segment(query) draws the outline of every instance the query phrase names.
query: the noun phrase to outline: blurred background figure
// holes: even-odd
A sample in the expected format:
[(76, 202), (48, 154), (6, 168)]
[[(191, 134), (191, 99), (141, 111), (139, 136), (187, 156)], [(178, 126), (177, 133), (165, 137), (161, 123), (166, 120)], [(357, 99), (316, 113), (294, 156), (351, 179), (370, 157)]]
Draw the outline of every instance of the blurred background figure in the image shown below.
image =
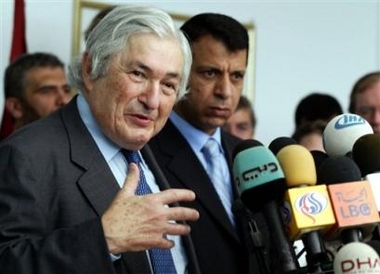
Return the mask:
[(298, 104), (295, 111), (295, 129), (291, 137), (296, 140), (300, 144), (311, 150), (319, 150), (324, 151), (322, 138), (324, 129), (329, 121), (333, 118), (343, 113), (341, 105), (337, 99), (331, 95), (326, 93), (313, 92), (301, 99)]
[(373, 129), (374, 133), (379, 134), (380, 132), (380, 71), (376, 71), (367, 74), (358, 79), (354, 85), (350, 95), (349, 112), (354, 113), (361, 116), (369, 122)]
[(229, 119), (227, 121), (223, 128), (225, 130), (231, 134), (236, 136), (242, 139), (250, 139), (254, 138), (255, 130), (257, 122), (253, 107), (251, 103), (247, 97), (243, 95), (241, 95), (236, 109)]
[(4, 82), (5, 96), (5, 108), (11, 115), (14, 122), (14, 131), (29, 123), (46, 116), (62, 106), (68, 103), (72, 97), (66, 76), (63, 62), (57, 56), (47, 53), (34, 53), (22, 55), (13, 61), (7, 68), (5, 72)]
[(300, 126), (305, 123), (310, 122), (317, 120), (323, 120), (327, 122), (336, 116), (342, 114), (343, 112), (341, 105), (337, 99), (331, 95), (324, 93), (320, 93), (314, 92), (301, 99), (296, 108), (295, 113), (295, 127), (296, 129)]
[(316, 150), (325, 152), (323, 145), (323, 132), (327, 124), (327, 122), (322, 120), (318, 120), (314, 121), (305, 123), (298, 127), (294, 133), (293, 132), (292, 138), (298, 143), (303, 146), (310, 150)]

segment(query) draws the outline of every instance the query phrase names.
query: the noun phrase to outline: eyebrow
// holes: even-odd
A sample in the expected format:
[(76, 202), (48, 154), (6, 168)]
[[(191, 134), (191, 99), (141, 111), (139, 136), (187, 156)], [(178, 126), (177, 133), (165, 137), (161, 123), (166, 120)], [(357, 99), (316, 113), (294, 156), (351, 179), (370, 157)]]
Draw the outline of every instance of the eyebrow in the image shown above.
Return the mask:
[[(148, 73), (153, 73), (153, 70), (148, 66), (140, 61), (132, 61), (134, 62), (130, 62), (128, 65), (132, 66), (136, 66), (144, 70), (150, 72)], [(180, 74), (176, 72), (167, 72), (165, 75), (165, 77), (173, 78), (177, 78), (180, 79)]]
[[(196, 67), (195, 68), (196, 71), (211, 70), (220, 71), (218, 72), (222, 71), (224, 71), (217, 66), (213, 65), (201, 65)], [(231, 70), (230, 74), (236, 73), (240, 73), (244, 75), (245, 74), (247, 70), (246, 69), (240, 70), (241, 69), (237, 69), (232, 71)]]

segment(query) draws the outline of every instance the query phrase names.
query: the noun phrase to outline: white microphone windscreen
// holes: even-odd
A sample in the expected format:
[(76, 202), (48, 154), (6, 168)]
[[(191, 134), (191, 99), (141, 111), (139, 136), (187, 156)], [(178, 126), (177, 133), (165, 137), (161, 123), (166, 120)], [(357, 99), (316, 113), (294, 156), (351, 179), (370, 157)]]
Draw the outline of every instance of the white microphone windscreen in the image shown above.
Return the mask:
[(335, 256), (333, 265), (335, 274), (355, 274), (380, 273), (380, 258), (377, 252), (370, 246), (364, 243), (360, 242), (352, 242), (345, 245), (339, 250)]
[(335, 117), (327, 124), (323, 133), (323, 142), (324, 148), (326, 152), (329, 156), (342, 156), (352, 151), (352, 148), (357, 139), (364, 135), (369, 134), (374, 132), (371, 126), (365, 119), (358, 115), (354, 114), (342, 114)]

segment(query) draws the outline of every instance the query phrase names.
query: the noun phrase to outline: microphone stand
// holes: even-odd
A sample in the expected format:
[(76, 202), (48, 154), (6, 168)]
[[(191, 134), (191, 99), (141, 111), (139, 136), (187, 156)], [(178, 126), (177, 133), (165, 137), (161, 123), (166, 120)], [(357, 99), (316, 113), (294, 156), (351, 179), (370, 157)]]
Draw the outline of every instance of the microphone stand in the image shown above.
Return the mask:
[(308, 273), (312, 274), (316, 274), (325, 273), (322, 268), (322, 262), (327, 260), (328, 259), (326, 251), (322, 240), (318, 232), (319, 231), (312, 231), (307, 233), (302, 237), (302, 241), (305, 247), (305, 249), (307, 253), (306, 257), (307, 263)]
[(272, 274), (270, 263), (268, 257), (269, 257), (268, 253), (265, 248), (262, 234), (255, 220), (254, 214), (246, 208), (241, 200), (238, 199), (234, 201), (233, 208), (233, 212), (237, 218), (241, 221), (242, 226), (244, 231), (246, 232), (242, 234), (247, 238), (245, 240), (247, 248), (249, 252), (249, 270), (256, 268), (259, 264), (260, 273), (267, 274)]

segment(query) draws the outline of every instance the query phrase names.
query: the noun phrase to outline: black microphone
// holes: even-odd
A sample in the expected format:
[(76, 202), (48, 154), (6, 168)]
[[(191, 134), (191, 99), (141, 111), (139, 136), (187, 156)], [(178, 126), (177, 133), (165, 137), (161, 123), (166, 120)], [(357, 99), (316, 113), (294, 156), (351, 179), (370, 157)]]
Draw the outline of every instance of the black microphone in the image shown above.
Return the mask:
[(283, 137), (278, 137), (273, 140), (272, 141), (269, 145), (268, 147), (273, 153), (275, 155), (283, 148), (289, 145), (297, 144), (297, 143), (294, 139), (290, 137), (282, 136)]
[[(362, 178), (370, 183), (373, 195), (374, 196), (377, 209), (380, 213), (380, 198), (378, 194), (380, 191), (380, 134), (367, 134), (359, 138), (354, 144), (352, 151), (352, 157), (358, 166), (361, 172)], [(373, 238), (380, 240), (380, 227), (378, 224), (373, 233)]]
[[(311, 150), (310, 152), (314, 160), (315, 165), (316, 169), (317, 170), (318, 170), (322, 163), (329, 157), (325, 152), (318, 150)], [(317, 178), (317, 183), (319, 180), (317, 176)]]
[(236, 147), (233, 153), (234, 158), (233, 165), (233, 172), (240, 196), (245, 206), (253, 212), (262, 212), (267, 223), (271, 239), (276, 248), (279, 263), (283, 273), (292, 273), (296, 272), (298, 267), (293, 248), (286, 235), (279, 209), (279, 200), (283, 199), (284, 193), (286, 189), (286, 184), (283, 173), (277, 159), (271, 151), (263, 146), (260, 142), (253, 140), (245, 140)]

